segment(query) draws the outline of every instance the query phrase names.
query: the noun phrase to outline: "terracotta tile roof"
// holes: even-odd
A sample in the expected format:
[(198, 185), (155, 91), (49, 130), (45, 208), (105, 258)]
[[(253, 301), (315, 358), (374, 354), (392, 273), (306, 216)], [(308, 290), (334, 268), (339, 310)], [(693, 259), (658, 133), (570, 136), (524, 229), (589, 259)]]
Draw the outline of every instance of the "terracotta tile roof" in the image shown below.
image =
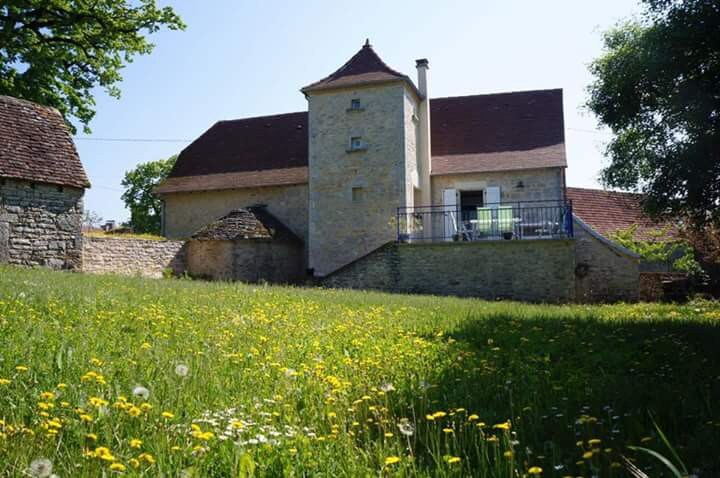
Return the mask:
[(364, 46), (340, 68), (328, 76), (301, 89), (302, 93), (360, 85), (401, 80), (407, 82), (420, 97), (420, 95), (411, 79), (407, 76), (391, 68), (379, 57), (367, 40)]
[(91, 186), (79, 158), (70, 133), (61, 115), (57, 110), (24, 100), (0, 95), (0, 177), (16, 178), (30, 181), (85, 188)]
[(431, 122), (432, 174), (443, 174), (463, 172), (478, 172), (545, 167), (567, 167), (564, 143), (563, 99), (561, 89), (553, 89), (432, 99), (430, 100)]
[(226, 240), (230, 241), (241, 240), (271, 240), (301, 243), (302, 241), (276, 218), (266, 210), (264, 206), (254, 206), (246, 208), (233, 210), (228, 214), (202, 228), (192, 236), (192, 240)]
[[(561, 89), (431, 99), (432, 174), (444, 174), (566, 166)], [(181, 152), (169, 179), (158, 188), (160, 193), (307, 183), (308, 147), (308, 116), (307, 111), (287, 114), (218, 122)]]
[[(641, 205), (642, 195), (630, 193), (581, 188), (567, 187), (567, 199), (572, 200), (573, 213), (600, 234), (608, 238), (615, 232), (626, 229), (633, 225), (639, 225), (636, 234), (636, 238), (641, 240), (650, 239), (648, 232), (661, 230), (670, 224), (654, 222), (644, 212)], [(671, 239), (677, 235), (677, 230), (672, 226), (666, 238)]]
[(156, 193), (202, 191), (256, 187), (278, 186), (300, 184), (306, 184), (308, 180), (308, 169), (305, 165), (301, 167), (285, 168), (227, 173), (177, 177), (170, 177), (154, 189)]
[(554, 145), (521, 151), (507, 151), (488, 153), (436, 156), (432, 156), (432, 168), (431, 175), (459, 174), (464, 173), (501, 171), (555, 167), (565, 167), (565, 147), (563, 143)]
[(212, 174), (231, 173), (302, 167), (308, 165), (308, 112), (293, 113), (218, 122), (193, 142), (181, 152), (169, 177), (195, 176)]

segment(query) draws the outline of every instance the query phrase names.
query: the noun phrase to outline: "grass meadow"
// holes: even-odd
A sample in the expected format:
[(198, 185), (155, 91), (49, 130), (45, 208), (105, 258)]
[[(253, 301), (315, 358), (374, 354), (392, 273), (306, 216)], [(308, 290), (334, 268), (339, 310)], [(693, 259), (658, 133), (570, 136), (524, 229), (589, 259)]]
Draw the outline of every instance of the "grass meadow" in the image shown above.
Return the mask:
[[(97, 276), (0, 267), (0, 476), (96, 477), (117, 475), (158, 477), (341, 476), (628, 477), (624, 456), (651, 477), (672, 476), (659, 459), (628, 446), (650, 448), (701, 477), (720, 476), (720, 308), (717, 303), (553, 306), (389, 294)], [(663, 431), (678, 457), (668, 448), (654, 423)]]

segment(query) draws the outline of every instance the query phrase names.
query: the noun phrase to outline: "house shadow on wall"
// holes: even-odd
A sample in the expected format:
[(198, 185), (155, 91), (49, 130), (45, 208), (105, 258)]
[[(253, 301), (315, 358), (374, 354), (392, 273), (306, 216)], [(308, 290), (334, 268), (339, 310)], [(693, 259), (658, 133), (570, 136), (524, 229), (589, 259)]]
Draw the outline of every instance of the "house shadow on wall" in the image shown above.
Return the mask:
[[(427, 450), (434, 446), (428, 437), (434, 436), (449, 454), (461, 453), (452, 447), (470, 447), (465, 456), (473, 457), (472, 440), (458, 437), (481, 421), (487, 423), (486, 434), (503, 434), (492, 426), (512, 419), (512, 431), (517, 433), (516, 459), (527, 460), (527, 466), (541, 466), (550, 476), (589, 475), (590, 469), (586, 464), (578, 465), (584, 450), (575, 445), (578, 440), (602, 439), (601, 449), (611, 448), (595, 458), (604, 461), (604, 470), (613, 461), (620, 461), (620, 454), (637, 458), (637, 464), (652, 477), (667, 473), (656, 460), (630, 452), (626, 445), (646, 446), (671, 457), (654, 430), (651, 413), (689, 469), (699, 468), (702, 476), (720, 476), (720, 469), (714, 448), (707, 444), (720, 442), (720, 412), (715, 405), (720, 397), (720, 356), (717, 347), (720, 342), (720, 326), (706, 321), (643, 317), (643, 309), (626, 308), (611, 319), (571, 313), (546, 316), (541, 313), (524, 313), (523, 318), (500, 313), (482, 317), (470, 315), (446, 336), (427, 335), (424, 339), (449, 341), (452, 354), (439, 358), (437, 374), (427, 388), (412, 383), (410, 390), (397, 391), (397, 416), (415, 415), (416, 431), (411, 440), (418, 466), (435, 469)], [(439, 410), (449, 413), (458, 408), (468, 410), (431, 421), (424, 417)], [(481, 468), (471, 458), (462, 464), (465, 472), (473, 474)], [(475, 413), (480, 417), (470, 425), (467, 417)], [(448, 427), (458, 431), (450, 436), (441, 431)]]

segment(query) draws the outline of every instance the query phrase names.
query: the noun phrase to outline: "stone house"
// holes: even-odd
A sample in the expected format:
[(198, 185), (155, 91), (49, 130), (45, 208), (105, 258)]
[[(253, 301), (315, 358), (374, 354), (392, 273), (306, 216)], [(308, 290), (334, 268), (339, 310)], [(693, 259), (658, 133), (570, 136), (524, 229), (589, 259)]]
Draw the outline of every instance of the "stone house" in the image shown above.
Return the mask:
[(0, 263), (35, 266), (45, 266), (58, 269), (80, 269), (82, 262), (82, 240), (81, 231), (84, 192), (90, 185), (65, 122), (57, 110), (26, 101), (6, 96), (0, 96)]
[[(303, 242), (302, 263), (307, 276), (326, 285), (546, 301), (566, 301), (595, 294), (577, 284), (576, 257), (606, 262), (605, 254), (620, 258), (612, 263), (623, 277), (602, 299), (636, 299), (638, 260), (632, 253), (617, 247), (586, 223), (574, 217), (565, 182), (566, 161), (562, 90), (557, 89), (439, 98), (429, 96), (429, 61), (422, 59), (416, 62), (417, 82), (386, 65), (368, 42), (334, 73), (301, 89), (308, 102), (308, 111), (218, 122), (182, 151), (171, 174), (157, 189), (164, 202), (163, 233), (170, 238), (189, 238), (208, 223), (238, 209), (259, 204)], [(576, 232), (589, 237), (586, 241), (577, 241)]]

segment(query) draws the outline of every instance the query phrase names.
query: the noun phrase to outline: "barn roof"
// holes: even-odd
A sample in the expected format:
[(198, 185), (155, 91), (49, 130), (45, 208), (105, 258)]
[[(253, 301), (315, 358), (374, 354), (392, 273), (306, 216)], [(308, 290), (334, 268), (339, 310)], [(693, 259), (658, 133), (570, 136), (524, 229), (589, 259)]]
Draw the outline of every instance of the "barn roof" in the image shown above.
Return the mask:
[(0, 177), (13, 178), (37, 182), (85, 188), (91, 186), (81, 163), (70, 133), (63, 118), (57, 110), (28, 101), (0, 95)]
[[(430, 99), (431, 123), (432, 174), (436, 175), (567, 166), (564, 137), (562, 90), (555, 89)], [(286, 114), (218, 122), (181, 152), (169, 178), (156, 189), (161, 193), (296, 184), (307, 183), (308, 147), (308, 112)]]
[(219, 219), (203, 227), (192, 236), (192, 240), (224, 240), (228, 241), (245, 240), (271, 240), (302, 243), (302, 241), (274, 216), (268, 212), (264, 206), (253, 206), (248, 208), (236, 209)]
[(632, 193), (583, 188), (568, 187), (566, 191), (567, 198), (572, 201), (573, 213), (600, 234), (608, 238), (615, 232), (627, 229), (632, 226), (637, 225), (635, 237), (640, 240), (654, 239), (651, 233), (668, 228), (667, 239), (674, 238), (677, 234), (677, 229), (670, 224), (653, 221), (644, 211), (642, 205), (642, 195)]

